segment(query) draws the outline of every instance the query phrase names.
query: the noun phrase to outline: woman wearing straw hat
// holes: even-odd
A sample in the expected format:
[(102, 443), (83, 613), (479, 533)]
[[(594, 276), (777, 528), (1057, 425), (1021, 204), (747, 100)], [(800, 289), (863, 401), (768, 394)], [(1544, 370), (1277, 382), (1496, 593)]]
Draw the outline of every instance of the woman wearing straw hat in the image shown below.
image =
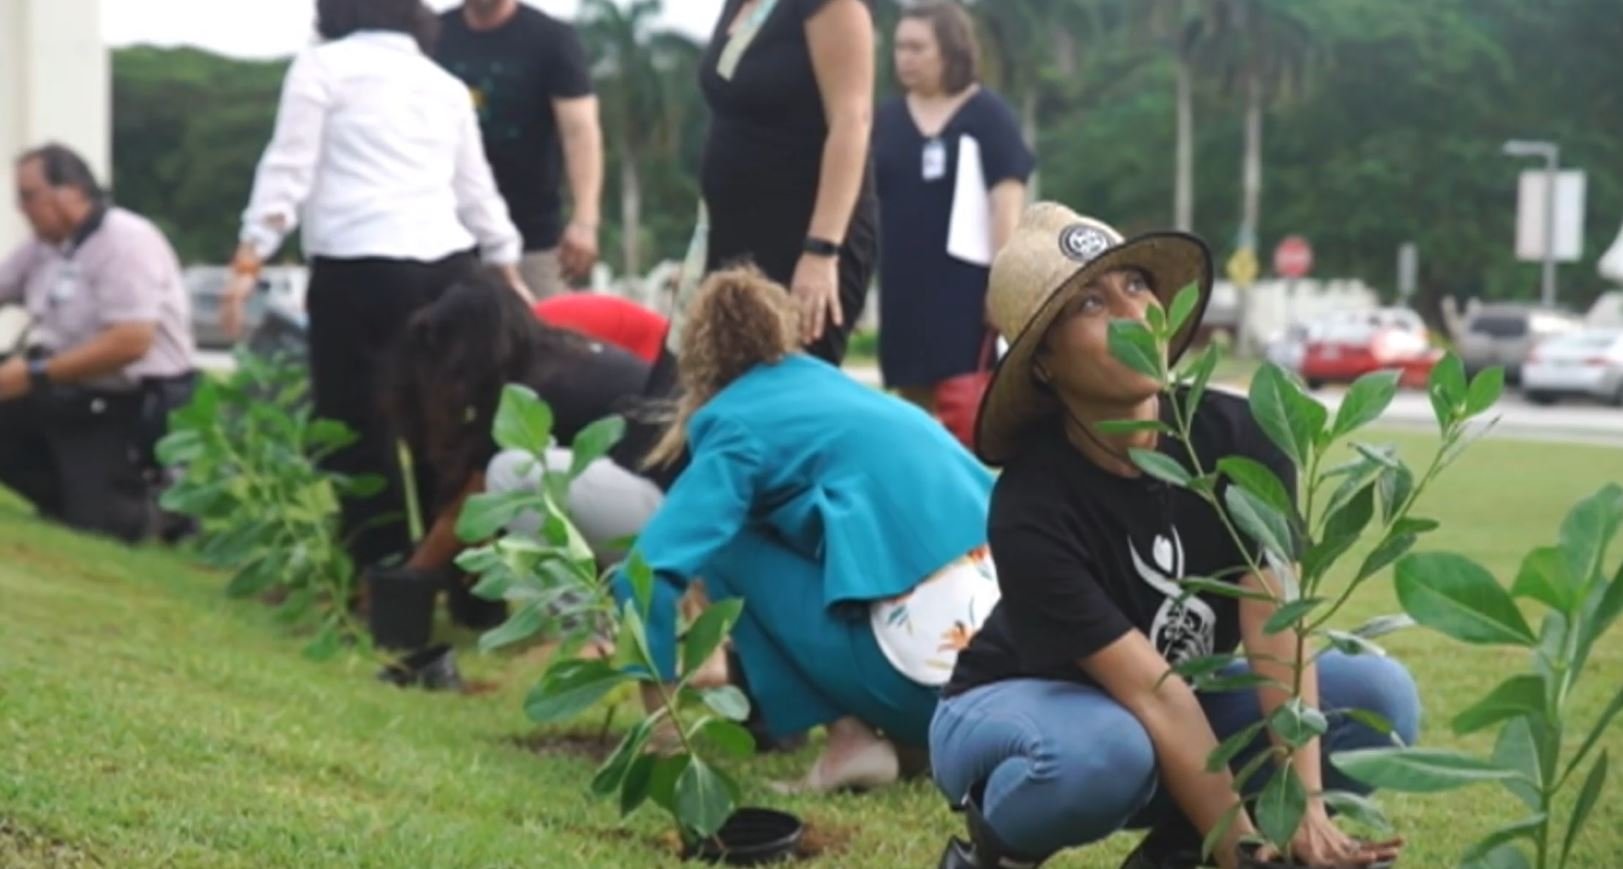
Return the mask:
[(858, 383), (835, 367), (801, 351), (794, 303), (781, 287), (746, 267), (711, 274), (692, 303), (679, 357), (683, 391), (674, 421), (650, 461), (666, 461), (688, 449), (692, 459), (635, 545), (658, 579), (648, 624), (650, 647), (664, 674), (674, 675), (675, 600), (693, 579), (701, 578), (712, 599), (742, 598), (746, 605), (732, 637), (739, 661), (770, 736), (779, 737), (827, 724), (826, 747), (803, 784), (814, 791), (883, 785), (899, 776), (898, 747), (923, 748), (940, 687), (950, 675), (958, 652), (995, 605), (998, 588), (984, 549), (991, 475), (934, 420), (917, 408)]
[[(1098, 431), (1101, 420), (1162, 418), (1157, 384), (1114, 360), (1107, 345), (1111, 319), (1139, 319), (1191, 283), (1200, 287), (1202, 312), (1211, 286), (1211, 257), (1200, 239), (1180, 233), (1154, 233), (1125, 241), (1112, 227), (1046, 202), (1030, 208), (991, 272), (989, 307), (993, 323), (1012, 346), (996, 370), (980, 413), (977, 449), (985, 462), (1005, 466), (994, 493), (988, 532), (1001, 579), (1002, 601), (960, 657), (930, 729), (936, 783), (967, 814), (970, 842), (950, 842), (942, 867), (1032, 866), (1058, 850), (1099, 840), (1122, 828), (1150, 828), (1126, 866), (1143, 868), (1199, 866), (1201, 837), (1237, 806), (1230, 771), (1206, 772), (1206, 758), (1221, 740), (1270, 714), (1285, 698), (1273, 689), (1198, 694), (1180, 679), (1161, 680), (1170, 666), (1195, 656), (1243, 647), (1255, 671), (1277, 676), (1296, 650), (1285, 635), (1265, 635), (1266, 605), (1206, 594), (1184, 598), (1178, 582), (1186, 576), (1217, 576), (1245, 561), (1213, 509), (1195, 496), (1139, 474), (1128, 457), (1129, 448), (1154, 449), (1185, 463), (1181, 448), (1153, 433), (1114, 437)], [(1397, 844), (1361, 845), (1338, 831), (1316, 795), (1327, 789), (1364, 790), (1320, 761), (1326, 751), (1385, 744), (1389, 738), (1345, 716), (1334, 716), (1322, 743), (1296, 754), (1296, 770), (1313, 798), (1294, 853), (1311, 865), (1358, 865), (1395, 854)], [(1420, 709), (1408, 672), (1390, 659), (1329, 653), (1309, 670), (1308, 699), (1326, 709), (1359, 708), (1384, 716), (1404, 740), (1414, 740)], [(1193, 422), (1193, 445), (1206, 463), (1237, 454), (1265, 464), (1294, 492), (1294, 468), (1260, 431), (1240, 398), (1209, 392)], [(1236, 863), (1235, 844), (1254, 829), (1241, 809), (1215, 857), (1225, 868)], [(1187, 348), (1197, 324), (1191, 322), (1172, 344), (1172, 362)], [(1241, 765), (1263, 747), (1260, 742), (1235, 760)], [(1272, 580), (1247, 575), (1243, 585)]]

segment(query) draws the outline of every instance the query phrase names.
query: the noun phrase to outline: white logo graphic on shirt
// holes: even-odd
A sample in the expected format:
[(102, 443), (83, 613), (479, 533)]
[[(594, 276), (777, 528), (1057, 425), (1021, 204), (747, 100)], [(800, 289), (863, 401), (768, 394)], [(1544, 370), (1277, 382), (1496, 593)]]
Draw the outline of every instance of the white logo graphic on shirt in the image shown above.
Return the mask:
[(1158, 609), (1149, 632), (1149, 638), (1156, 649), (1173, 665), (1211, 654), (1214, 644), (1216, 615), (1209, 605), (1194, 595), (1179, 602), (1183, 590), (1179, 583), (1184, 571), (1184, 551), (1177, 530), (1173, 527), (1170, 539), (1158, 534), (1152, 546), (1153, 565), (1145, 562), (1130, 538), (1128, 542), (1135, 569), (1140, 579), (1166, 597)]

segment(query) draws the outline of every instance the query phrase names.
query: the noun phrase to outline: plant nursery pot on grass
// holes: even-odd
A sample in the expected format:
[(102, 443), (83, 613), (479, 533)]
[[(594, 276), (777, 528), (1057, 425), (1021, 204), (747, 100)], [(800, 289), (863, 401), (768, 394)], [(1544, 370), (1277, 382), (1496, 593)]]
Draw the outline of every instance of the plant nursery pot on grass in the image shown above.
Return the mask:
[(762, 865), (792, 859), (806, 829), (800, 819), (788, 813), (762, 808), (743, 808), (734, 813), (714, 836), (687, 848), (684, 858), (736, 866)]
[(433, 617), (442, 581), (437, 575), (402, 567), (369, 569), (366, 575), (368, 586), (368, 621), (374, 644), (385, 649), (414, 651), (429, 645)]
[[(1257, 854), (1262, 845), (1252, 842), (1240, 844), (1240, 857), (1238, 865), (1242, 869), (1311, 869), (1305, 864), (1298, 863), (1293, 861), (1289, 862), (1277, 859), (1259, 859)], [(1366, 869), (1392, 869), (1397, 861), (1388, 860), (1367, 864)]]

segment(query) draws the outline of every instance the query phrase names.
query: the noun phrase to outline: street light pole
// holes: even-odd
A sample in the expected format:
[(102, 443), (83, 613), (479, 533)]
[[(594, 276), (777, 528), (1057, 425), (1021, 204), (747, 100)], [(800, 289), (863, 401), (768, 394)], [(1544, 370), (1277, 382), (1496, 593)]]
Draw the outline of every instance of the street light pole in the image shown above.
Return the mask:
[(1513, 140), (1505, 143), (1503, 150), (1508, 156), (1539, 157), (1545, 161), (1545, 190), (1542, 275), (1541, 288), (1542, 304), (1546, 307), (1554, 307), (1557, 293), (1556, 229), (1556, 190), (1559, 166), (1559, 145), (1553, 142)]

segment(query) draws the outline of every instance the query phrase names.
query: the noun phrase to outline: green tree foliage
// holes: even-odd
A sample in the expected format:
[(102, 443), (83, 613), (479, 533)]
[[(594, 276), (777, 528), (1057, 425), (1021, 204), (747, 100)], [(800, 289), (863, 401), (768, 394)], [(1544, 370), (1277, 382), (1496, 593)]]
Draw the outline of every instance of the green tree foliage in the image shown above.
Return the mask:
[[(1195, 228), (1226, 256), (1241, 225), (1244, 90), (1235, 79), (1255, 38), (1224, 31), (1218, 7), (1287, 6), (1311, 35), (1310, 75), (1259, 56), (1269, 72), (1258, 243), (1264, 254), (1286, 233), (1303, 233), (1315, 243), (1320, 274), (1354, 276), (1391, 289), (1398, 244), (1412, 239), (1420, 244), (1423, 311), (1444, 294), (1524, 298), (1536, 296), (1537, 268), (1512, 259), (1517, 163), (1498, 151), (1507, 137), (1559, 140), (1565, 163), (1590, 172), (1585, 261), (1563, 269), (1563, 296), (1582, 305), (1604, 288), (1593, 267), (1623, 217), (1623, 178), (1614, 155), (1623, 134), (1623, 24), (1614, 0), (1426, 0), (1345, 0), (1307, 5), (1258, 0), (1181, 8), (1149, 39), (1136, 0), (977, 0), (969, 4), (981, 23), (986, 77), (1035, 128), (1045, 197), (1060, 199), (1132, 231), (1173, 224), (1177, 50), (1193, 67)], [(115, 171), (120, 200), (159, 219), (186, 260), (220, 261), (229, 253), (256, 160), (269, 135), (284, 63), (233, 61), (197, 51), (142, 48), (118, 50), (114, 56)], [(691, 228), (706, 115), (696, 82), (697, 47), (651, 27), (656, 2), (594, 3), (582, 26), (603, 98), (608, 167), (604, 204), (604, 257), (618, 269), (625, 263), (625, 179), (635, 177), (639, 266), (681, 256)], [(877, 2), (881, 92), (891, 92), (889, 42), (898, 6)]]

